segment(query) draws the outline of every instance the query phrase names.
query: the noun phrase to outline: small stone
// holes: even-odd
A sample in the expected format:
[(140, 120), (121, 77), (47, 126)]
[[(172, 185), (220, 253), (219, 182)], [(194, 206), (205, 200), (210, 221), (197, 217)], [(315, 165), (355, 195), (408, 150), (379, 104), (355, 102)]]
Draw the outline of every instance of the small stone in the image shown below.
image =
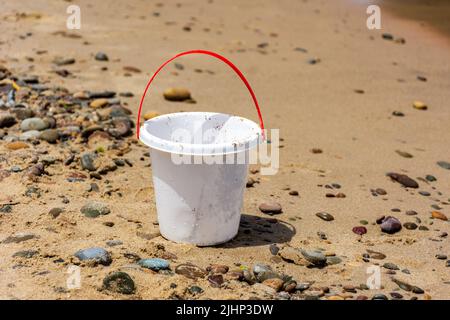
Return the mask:
[(289, 195), (294, 196), (298, 196), (299, 194), (299, 192), (295, 190), (291, 190), (290, 192), (289, 190)]
[(215, 274), (217, 275), (212, 275), (208, 276), (208, 280), (210, 283), (212, 287), (219, 287), (223, 284), (224, 280), (222, 275), (220, 274)]
[(428, 106), (424, 103), (420, 101), (415, 101), (413, 102), (413, 106), (415, 109), (422, 110), (427, 110), (428, 108)]
[(169, 88), (164, 91), (163, 95), (166, 100), (171, 101), (185, 101), (191, 99), (191, 94), (187, 89), (183, 88)]
[(398, 266), (392, 263), (385, 263), (384, 262), (383, 267), (390, 270), (400, 270)]
[(419, 230), (424, 231), (429, 231), (429, 228), (425, 226), (419, 226)]
[(431, 214), (432, 218), (439, 219), (444, 221), (448, 221), (448, 219), (446, 215), (438, 211), (433, 211)]
[(21, 126), (20, 126), (22, 131), (38, 130), (39, 131), (43, 130), (47, 128), (48, 128), (48, 123), (42, 119), (37, 117), (32, 117), (34, 118), (28, 118), (22, 121)]
[(90, 107), (95, 109), (102, 108), (108, 105), (109, 103), (109, 101), (107, 99), (103, 98), (99, 98), (92, 101), (91, 100)]
[(450, 260), (447, 260), (446, 263), (446, 267), (450, 267)]
[(362, 226), (355, 226), (357, 227), (353, 227), (352, 231), (356, 234), (361, 235), (363, 235), (367, 233), (367, 231), (366, 227)]
[(412, 210), (407, 210), (405, 214), (411, 216), (417, 215), (418, 213), (416, 211)]
[(399, 111), (393, 111), (392, 114), (393, 116), (400, 117), (404, 117), (405, 115), (403, 112)]
[(322, 252), (318, 251), (313, 251), (301, 250), (302, 255), (306, 258), (305, 259), (311, 263), (316, 266), (323, 266), (325, 265), (327, 260), (325, 255)]
[(8, 237), (1, 242), (1, 243), (5, 244), (14, 243), (19, 243), (32, 239), (36, 238), (36, 235), (32, 233), (22, 232), (20, 232)]
[(413, 155), (407, 152), (399, 150), (396, 150), (395, 152), (402, 157), (407, 158), (413, 158)]
[(13, 141), (15, 142), (11, 142), (7, 144), (6, 143), (6, 148), (10, 150), (18, 150), (22, 149), (29, 148), (29, 145), (24, 142), (20, 141)]
[(443, 254), (437, 254), (435, 257), (440, 260), (446, 260), (447, 258), (447, 256)]
[(100, 61), (107, 61), (109, 60), (108, 56), (105, 53), (101, 52), (97, 52), (95, 56), (95, 60)]
[(334, 217), (330, 214), (326, 212), (320, 212), (316, 213), (316, 216), (320, 218), (325, 221), (333, 221), (334, 219)]
[(406, 175), (402, 174), (394, 173), (388, 173), (387, 176), (388, 176), (393, 180), (401, 184), (405, 187), (410, 188), (418, 188), (419, 186), (417, 182), (411, 178)]
[(98, 247), (91, 247), (93, 248), (89, 248), (77, 251), (74, 255), (81, 261), (93, 261), (96, 263), (98, 263), (106, 266), (111, 264), (112, 260), (111, 256), (110, 255), (105, 249)]
[(17, 257), (29, 259), (33, 257), (37, 254), (38, 254), (38, 251), (34, 250), (23, 250), (21, 251), (15, 252), (13, 255), (13, 257)]
[(148, 259), (142, 259), (138, 261), (138, 264), (143, 267), (146, 268), (156, 271), (167, 269), (169, 268), (169, 263), (167, 260), (158, 258), (152, 258)]
[(82, 213), (87, 217), (95, 218), (101, 215), (106, 215), (110, 213), (110, 210), (106, 204), (99, 202), (95, 201), (91, 201), (84, 205), (81, 209), (81, 213)]
[(133, 294), (136, 290), (134, 281), (127, 273), (123, 272), (112, 272), (104, 278), (103, 283), (103, 289), (123, 294)]
[(366, 250), (369, 255), (369, 257), (373, 259), (382, 260), (386, 258), (386, 255), (380, 252), (373, 251), (373, 250), (368, 249)]
[(392, 298), (398, 300), (403, 298), (403, 295), (399, 294), (401, 293), (395, 292), (391, 292), (390, 294)]
[(438, 160), (437, 165), (444, 169), (450, 170), (450, 162), (444, 161), (439, 161)]
[(59, 134), (57, 130), (55, 129), (49, 129), (42, 131), (42, 132), (39, 137), (41, 139), (46, 141), (50, 143), (56, 143), (59, 137)]
[(403, 224), (403, 227), (409, 230), (414, 230), (418, 228), (417, 224), (416, 224), (412, 222), (407, 222)]
[(203, 278), (206, 276), (207, 272), (199, 267), (195, 265), (188, 263), (184, 263), (186, 264), (181, 264), (176, 267), (175, 270), (175, 274), (179, 274), (191, 279)]
[(49, 212), (50, 216), (55, 219), (56, 218), (65, 210), (62, 208), (52, 208)]
[(401, 222), (396, 218), (394, 217), (389, 216), (385, 218), (384, 217), (383, 221), (380, 226), (382, 231), (386, 233), (391, 234), (395, 233), (401, 230), (402, 228)]
[(251, 177), (250, 176), (247, 180), (246, 185), (247, 188), (249, 188), (253, 187), (256, 182), (256, 180), (255, 180)]
[(145, 113), (143, 117), (146, 121), (161, 115), (159, 112), (155, 111), (151, 111), (146, 113)]
[(328, 265), (334, 265), (338, 264), (342, 262), (342, 259), (340, 257), (334, 256), (327, 256), (326, 259), (327, 260), (326, 263)]
[(13, 126), (16, 122), (16, 120), (14, 116), (8, 113), (2, 112), (0, 112), (0, 128), (5, 128)]
[(278, 251), (278, 255), (285, 261), (289, 263), (294, 263), (294, 264), (303, 266), (307, 264), (300, 250), (297, 249), (290, 246), (284, 246)]
[(387, 33), (383, 33), (382, 36), (382, 37), (384, 40), (388, 40), (390, 41), (394, 40), (394, 38), (392, 34)]
[(374, 191), (379, 195), (386, 195), (387, 193), (384, 189), (380, 188), (378, 188)]
[(419, 191), (419, 194), (423, 196), (430, 196), (431, 194), (429, 192), (425, 191)]
[(262, 284), (272, 288), (276, 291), (278, 292), (283, 286), (284, 282), (282, 279), (276, 278), (270, 278), (272, 279), (268, 279), (262, 282)]
[(272, 203), (264, 203), (260, 204), (259, 209), (262, 212), (269, 215), (279, 214), (282, 213), (282, 208), (280, 204), (275, 202), (270, 202)]
[(436, 177), (435, 177), (432, 175), (426, 175), (425, 179), (430, 182), (432, 182), (437, 181)]
[(204, 291), (201, 287), (194, 285), (192, 286), (191, 286), (187, 289), (190, 293), (194, 295), (203, 293)]
[(98, 168), (98, 164), (96, 160), (97, 156), (95, 153), (84, 153), (80, 158), (80, 162), (83, 169), (90, 171), (96, 171)]
[(323, 153), (323, 150), (319, 148), (313, 148), (312, 150), (311, 148), (311, 153), (315, 154), (319, 154)]
[(209, 272), (213, 274), (225, 274), (229, 271), (229, 267), (225, 265), (215, 264), (211, 264), (213, 265), (208, 266), (206, 270)]
[(383, 294), (375, 294), (372, 298), (372, 300), (388, 300), (387, 296)]
[(425, 291), (421, 288), (416, 286), (413, 286), (412, 291), (413, 293), (418, 294), (423, 294), (424, 292)]
[(412, 291), (413, 287), (413, 286), (405, 282), (395, 278), (392, 278), (392, 281), (398, 285), (402, 290), (408, 291)]
[(39, 138), (41, 134), (41, 132), (36, 130), (31, 130), (23, 133), (19, 136), (19, 140), (24, 141), (31, 141)]
[(121, 245), (124, 243), (120, 240), (109, 240), (105, 243), (109, 246), (112, 247), (120, 245)]

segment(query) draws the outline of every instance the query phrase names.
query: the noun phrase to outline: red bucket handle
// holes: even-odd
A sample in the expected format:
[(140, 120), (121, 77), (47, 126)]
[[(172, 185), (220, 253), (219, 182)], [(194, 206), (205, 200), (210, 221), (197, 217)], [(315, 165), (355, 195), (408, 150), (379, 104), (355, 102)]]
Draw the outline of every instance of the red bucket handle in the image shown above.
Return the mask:
[(159, 72), (169, 63), (177, 58), (185, 55), (194, 54), (203, 54), (207, 55), (212, 56), (224, 62), (233, 69), (240, 78), (244, 83), (248, 90), (251, 96), (256, 108), (260, 122), (260, 126), (262, 131), (262, 136), (264, 139), (264, 125), (259, 105), (256, 96), (249, 83), (243, 74), (231, 61), (224, 57), (214, 52), (205, 50), (192, 50), (179, 53), (162, 64), (156, 71), (150, 79), (147, 84), (143, 94), (141, 98), (138, 112), (137, 125), (136, 131), (138, 140), (140, 135), (140, 121), (142, 106), (146, 95), (151, 83)]

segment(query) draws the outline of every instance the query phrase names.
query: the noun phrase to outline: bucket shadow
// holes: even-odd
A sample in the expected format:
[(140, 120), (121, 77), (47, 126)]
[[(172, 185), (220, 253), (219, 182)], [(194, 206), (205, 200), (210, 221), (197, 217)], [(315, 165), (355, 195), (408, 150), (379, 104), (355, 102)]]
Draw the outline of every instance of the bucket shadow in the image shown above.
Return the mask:
[(255, 216), (246, 214), (242, 214), (238, 234), (231, 240), (223, 244), (215, 246), (219, 248), (231, 248), (244, 247), (261, 246), (276, 243), (282, 243), (289, 242), (296, 233), (295, 227), (287, 222), (281, 221), (275, 218), (268, 218)]

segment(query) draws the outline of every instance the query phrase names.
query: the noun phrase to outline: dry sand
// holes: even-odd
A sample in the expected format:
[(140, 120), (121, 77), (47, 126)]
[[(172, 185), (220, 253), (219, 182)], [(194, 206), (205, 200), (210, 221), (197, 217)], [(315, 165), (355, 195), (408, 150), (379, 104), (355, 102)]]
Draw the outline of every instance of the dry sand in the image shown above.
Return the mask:
[[(206, 279), (191, 280), (180, 275), (169, 276), (133, 267), (123, 254), (132, 252), (144, 257), (175, 255), (171, 260), (171, 269), (180, 263), (191, 262), (203, 268), (212, 263), (224, 264), (236, 269), (238, 264), (249, 267), (258, 262), (270, 264), (275, 270), (292, 276), (298, 282), (314, 282), (313, 288), (329, 287), (333, 295), (343, 294), (342, 286), (366, 284), (368, 266), (388, 262), (398, 265), (397, 277), (424, 290), (425, 295), (399, 290), (406, 300), (416, 295), (419, 299), (450, 299), (450, 269), (444, 260), (435, 259), (437, 254), (450, 255), (449, 239), (441, 234), (450, 231), (449, 222), (430, 218), (432, 203), (442, 207), (439, 211), (450, 217), (450, 171), (438, 166), (437, 161), (450, 161), (450, 45), (449, 38), (429, 25), (382, 10), (382, 31), (369, 31), (366, 27), (366, 6), (360, 2), (336, 1), (164, 1), (162, 6), (144, 1), (77, 1), (82, 11), (82, 27), (80, 31), (65, 30), (67, 1), (3, 1), (0, 7), (0, 62), (17, 75), (36, 75), (45, 83), (68, 88), (72, 92), (91, 90), (132, 91), (134, 98), (121, 98), (136, 115), (140, 96), (149, 77), (158, 65), (177, 52), (197, 48), (219, 51), (241, 67), (259, 98), (267, 128), (280, 128), (283, 146), (280, 150), (280, 170), (276, 176), (250, 175), (261, 182), (246, 190), (243, 211), (250, 223), (250, 234), (242, 232), (232, 241), (222, 246), (203, 248), (173, 243), (159, 236), (147, 241), (141, 235), (158, 232), (149, 162), (145, 145), (133, 144), (125, 156), (135, 164), (132, 168), (122, 167), (96, 182), (101, 189), (99, 193), (85, 191), (92, 181), (73, 183), (66, 181), (68, 168), (59, 163), (46, 168), (50, 175), (41, 177), (37, 183), (24, 182), (22, 174), (12, 174), (0, 182), (0, 203), (16, 202), (11, 213), (0, 213), (0, 241), (17, 232), (31, 232), (39, 237), (16, 244), (0, 244), (0, 299), (163, 299), (177, 297), (189, 299), (245, 299), (255, 297), (276, 298), (274, 294), (265, 294), (265, 287), (229, 280), (220, 288), (213, 288)], [(158, 77), (144, 105), (145, 111), (156, 110), (162, 113), (197, 110), (233, 113), (256, 120), (256, 114), (245, 88), (225, 65), (207, 57), (187, 57), (177, 61), (185, 67), (180, 71), (172, 65)], [(342, 263), (321, 268), (309, 268), (284, 261), (268, 250), (271, 243), (309, 249), (322, 248), (341, 257)], [(75, 251), (92, 246), (104, 247), (113, 254), (112, 265), (92, 267), (81, 264), (82, 287), (76, 290), (66, 290), (67, 267), (78, 260), (72, 256)], [(27, 167), (26, 162), (37, 150), (46, 150), (60, 160), (68, 153), (44, 142), (24, 150), (8, 151), (0, 140), (0, 169), (8, 169), (17, 164)], [(119, 269), (126, 271), (136, 282), (136, 294), (129, 296), (99, 290), (106, 274)], [(403, 229), (394, 235), (383, 234), (375, 220), (382, 215), (393, 215), (403, 223), (420, 221), (429, 231)], [(163, 100), (162, 91), (171, 86), (188, 87), (197, 104), (173, 103)], [(93, 198), (109, 204), (111, 214), (93, 219), (83, 217), (80, 207)], [(387, 269), (382, 268), (382, 289), (345, 293), (344, 297), (371, 296), (380, 292), (387, 294), (398, 289)], [(273, 224), (266, 222), (270, 217), (258, 211), (258, 204), (277, 200), (284, 211), (275, 217), (281, 222)], [(390, 171), (404, 173), (419, 181), (420, 189), (406, 189), (385, 176)], [(70, 71), (73, 76), (61, 77), (54, 73), (52, 61), (57, 56), (77, 59), (75, 64), (61, 67)], [(386, 259), (364, 262), (361, 257), (369, 249), (384, 253)], [(40, 254), (30, 259), (12, 257), (15, 251), (37, 249)], [(37, 186), (42, 192), (40, 199), (23, 196), (29, 186)], [(358, 237), (351, 229), (367, 219), (367, 234)], [(407, 40), (404, 44), (382, 39), (383, 31)], [(332, 214), (335, 220), (327, 223), (314, 215), (322, 210)], [(62, 206), (66, 209), (56, 220), (49, 216), (49, 209)], [(411, 105), (416, 99), (428, 104), (428, 111), (415, 110)], [(205, 293), (193, 295), (185, 290), (193, 284), (200, 286)], [(93, 56), (101, 50), (109, 56), (109, 62), (98, 62)], [(385, 188), (387, 195), (374, 197), (370, 189)], [(123, 240), (123, 245), (108, 247), (105, 242), (114, 239)], [(137, 67), (143, 72), (127, 74), (123, 66)], [(428, 183), (416, 178), (434, 175), (438, 181)], [(329, 192), (346, 194), (346, 198), (327, 198)], [(81, 38), (62, 36), (58, 31), (78, 34)], [(403, 158), (395, 150), (411, 153), (413, 158)], [(339, 190), (325, 188), (333, 182), (342, 186)], [(107, 181), (117, 191), (107, 195)], [(273, 233), (260, 233), (267, 223)], [(404, 117), (392, 116), (394, 110), (404, 112)], [(290, 196), (287, 189), (299, 191), (299, 196)], [(418, 211), (417, 217), (404, 214), (409, 210)], [(418, 190), (431, 192), (429, 197), (419, 195)], [(156, 243), (164, 246), (166, 255), (156, 248)], [(312, 154), (312, 148), (320, 148), (324, 153)], [(319, 57), (320, 62), (313, 65), (307, 61)], [(318, 236), (318, 231), (326, 233), (327, 241)], [(114, 222), (114, 227), (105, 227), (105, 221)], [(427, 77), (426, 83), (417, 79), (418, 75)], [(78, 145), (79, 151), (88, 150), (88, 146)], [(254, 216), (263, 218), (255, 223)]]

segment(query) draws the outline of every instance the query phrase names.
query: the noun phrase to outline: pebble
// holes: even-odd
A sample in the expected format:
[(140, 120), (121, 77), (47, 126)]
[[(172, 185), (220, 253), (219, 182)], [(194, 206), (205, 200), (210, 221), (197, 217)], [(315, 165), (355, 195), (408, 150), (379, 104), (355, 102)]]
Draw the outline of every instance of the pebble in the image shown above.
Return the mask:
[(278, 255), (285, 261), (289, 263), (293, 263), (297, 265), (306, 265), (306, 263), (303, 257), (303, 256), (299, 250), (290, 246), (284, 246), (279, 250)]
[(450, 162), (444, 161), (439, 161), (438, 160), (437, 165), (444, 169), (450, 170)]
[(416, 211), (412, 210), (407, 210), (405, 214), (409, 216), (413, 216), (418, 214)]
[(187, 289), (190, 293), (194, 295), (196, 294), (200, 294), (204, 292), (204, 291), (201, 287), (194, 285), (189, 287), (187, 288), (189, 289)]
[(430, 182), (432, 182), (437, 181), (436, 177), (435, 177), (432, 175), (426, 175), (425, 179)]
[(373, 250), (368, 249), (366, 250), (369, 255), (369, 257), (373, 259), (382, 260), (386, 258), (386, 255), (380, 252), (373, 251)]
[(340, 257), (334, 256), (327, 256), (326, 259), (327, 260), (326, 263), (328, 265), (334, 265), (338, 264), (342, 262), (342, 259)]
[(401, 293), (395, 292), (391, 292), (390, 294), (392, 298), (398, 300), (403, 299), (403, 295), (399, 294)]
[(372, 298), (372, 300), (388, 300), (387, 296), (383, 294), (375, 294)]
[(143, 267), (146, 268), (150, 269), (154, 271), (164, 270), (165, 269), (169, 269), (169, 265), (170, 265), (168, 261), (164, 259), (156, 258), (152, 258), (148, 259), (142, 259), (138, 261), (138, 264)]
[(279, 291), (282, 289), (284, 282), (282, 279), (276, 278), (270, 278), (272, 279), (268, 279), (262, 282), (262, 284), (272, 288), (276, 291), (278, 292)]
[(95, 56), (95, 60), (100, 61), (107, 61), (109, 60), (108, 56), (105, 53), (101, 52), (97, 52)]
[(175, 274), (179, 274), (191, 279), (203, 278), (207, 275), (206, 271), (195, 265), (188, 263), (184, 263), (186, 264), (181, 264), (176, 267), (175, 270)]
[(409, 230), (414, 230), (418, 228), (417, 224), (416, 224), (412, 222), (407, 222), (403, 224), (403, 227)]
[(212, 275), (208, 276), (208, 280), (210, 283), (212, 287), (219, 287), (223, 284), (224, 280), (223, 276), (220, 274), (215, 274), (217, 275)]
[(112, 260), (111, 255), (105, 249), (98, 247), (91, 247), (93, 248), (89, 248), (77, 251), (74, 255), (76, 257), (80, 260), (83, 261), (93, 261), (100, 264), (107, 266), (111, 264)]
[(396, 218), (391, 216), (387, 216), (389, 217), (384, 218), (380, 226), (382, 231), (389, 234), (393, 234), (401, 230), (402, 228), (401, 222)]
[(18, 150), (22, 149), (29, 148), (29, 145), (24, 142), (20, 141), (15, 141), (6, 144), (6, 148), (10, 150)]
[(182, 88), (167, 88), (163, 93), (164, 98), (169, 101), (185, 101), (191, 99), (191, 94), (188, 89)]
[(8, 113), (3, 112), (0, 112), (0, 128), (5, 128), (13, 126), (16, 122), (16, 120), (14, 116)]
[(355, 226), (357, 227), (353, 227), (352, 231), (356, 234), (361, 235), (363, 235), (367, 233), (367, 231), (366, 227), (362, 226)]
[(59, 137), (59, 134), (57, 130), (55, 129), (47, 129), (43, 131), (42, 132), (39, 137), (42, 140), (44, 140), (50, 143), (56, 143)]
[(430, 196), (431, 194), (429, 192), (425, 191), (419, 191), (419, 194), (423, 196)]
[(90, 102), (90, 107), (96, 109), (102, 108), (108, 105), (109, 103), (108, 99), (104, 98), (97, 98), (99, 99), (94, 99), (94, 100)]
[(415, 109), (422, 110), (427, 110), (428, 108), (428, 107), (424, 102), (420, 101), (415, 101), (413, 102), (413, 106)]
[(36, 130), (31, 130), (23, 133), (19, 136), (19, 140), (26, 141), (34, 140), (39, 138), (41, 134), (41, 132)]
[(29, 259), (35, 256), (39, 252), (36, 250), (23, 250), (21, 251), (15, 252), (12, 257), (16, 257), (25, 258)]
[(395, 152), (402, 157), (407, 158), (413, 158), (413, 155), (407, 152), (399, 150), (396, 150)]
[(271, 202), (269, 203), (263, 203), (259, 205), (259, 210), (264, 213), (270, 215), (278, 214), (282, 213), (282, 208), (280, 204), (275, 202)]
[(161, 115), (159, 112), (155, 111), (151, 111), (146, 113), (145, 113), (143, 117), (146, 121)]
[(390, 270), (400, 270), (398, 266), (393, 263), (391, 263), (387, 262), (389, 263), (385, 263), (384, 262), (383, 267)]
[(380, 188), (378, 188), (374, 191), (379, 195), (386, 195), (387, 193), (384, 189)]
[(135, 284), (133, 280), (127, 273), (123, 272), (112, 272), (104, 278), (103, 283), (103, 289), (111, 291), (122, 294), (133, 294), (136, 289)]
[(209, 272), (213, 274), (225, 274), (229, 271), (229, 267), (225, 265), (215, 264), (211, 264), (213, 265), (208, 266), (206, 270)]
[(32, 233), (24, 232), (20, 232), (8, 237), (1, 242), (1, 243), (5, 244), (14, 243), (19, 243), (32, 239), (36, 238), (36, 235)]
[(450, 260), (447, 260), (446, 263), (446, 267), (450, 267)]
[(87, 152), (89, 153), (84, 153), (80, 158), (81, 167), (86, 170), (91, 171), (96, 171), (98, 167), (98, 165), (96, 161), (97, 156), (95, 153), (91, 153)]
[(438, 211), (433, 211), (431, 214), (432, 218), (439, 219), (444, 221), (448, 221), (448, 217), (444, 214)]
[(56, 208), (52, 208), (49, 212), (50, 216), (55, 219), (56, 218), (65, 210), (62, 208), (54, 207)]
[(269, 265), (260, 263), (256, 263), (253, 267), (253, 269), (252, 270), (255, 275), (259, 275), (257, 274), (264, 272), (272, 271), (272, 269)]
[(405, 187), (410, 188), (418, 188), (419, 186), (417, 182), (411, 178), (406, 175), (402, 174), (394, 173), (388, 173), (387, 176), (388, 176), (393, 180), (401, 184)]
[(320, 218), (325, 221), (332, 221), (334, 220), (334, 216), (326, 212), (319, 212), (315, 214), (317, 215), (316, 216)]
[(97, 217), (101, 215), (106, 215), (110, 213), (110, 210), (107, 205), (101, 202), (95, 201), (91, 201), (84, 205), (81, 209), (81, 213), (82, 213), (87, 217), (93, 218)]
[(249, 188), (253, 187), (256, 182), (256, 180), (255, 180), (251, 177), (250, 176), (247, 180), (246, 185), (247, 188)]
[(327, 259), (325, 255), (322, 252), (318, 251), (305, 250), (301, 250), (302, 255), (306, 258), (305, 259), (311, 263), (316, 266), (322, 266), (326, 265)]
[(36, 130), (40, 131), (45, 129), (48, 128), (48, 123), (42, 119), (37, 117), (32, 117), (34, 118), (29, 118), (22, 121), (20, 126), (22, 131)]
[(109, 240), (105, 243), (109, 246), (112, 247), (120, 245), (121, 245), (124, 243), (120, 240)]
[(435, 257), (440, 260), (446, 260), (447, 258), (447, 256), (443, 254), (437, 254)]
[(382, 37), (384, 40), (388, 40), (390, 41), (394, 40), (394, 38), (392, 34), (387, 33), (383, 33), (382, 36)]
[(291, 190), (290, 192), (289, 190), (289, 195), (294, 196), (298, 196), (299, 194), (299, 192), (295, 190)]
[(394, 116), (400, 117), (404, 117), (405, 115), (403, 112), (399, 111), (393, 111), (392, 114)]

